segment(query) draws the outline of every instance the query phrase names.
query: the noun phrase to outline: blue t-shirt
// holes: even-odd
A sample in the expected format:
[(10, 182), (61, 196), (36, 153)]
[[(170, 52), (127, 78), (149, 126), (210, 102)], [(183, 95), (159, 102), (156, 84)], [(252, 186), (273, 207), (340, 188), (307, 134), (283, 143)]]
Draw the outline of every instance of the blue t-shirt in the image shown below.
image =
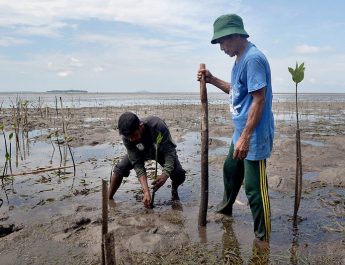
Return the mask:
[(266, 87), (265, 96), (265, 105), (263, 109), (261, 118), (253, 132), (250, 139), (249, 151), (246, 160), (260, 160), (268, 158), (270, 155), (272, 150), (274, 134), (274, 122), (272, 110), (272, 97), (271, 74), (269, 64), (263, 53), (257, 49), (255, 45), (249, 42), (239, 62), (234, 64), (231, 75), (231, 90), (229, 94), (229, 98), (230, 110), (234, 126), (234, 132), (232, 140), (235, 146), (240, 137), (247, 121), (249, 111), (253, 98), (250, 93)]

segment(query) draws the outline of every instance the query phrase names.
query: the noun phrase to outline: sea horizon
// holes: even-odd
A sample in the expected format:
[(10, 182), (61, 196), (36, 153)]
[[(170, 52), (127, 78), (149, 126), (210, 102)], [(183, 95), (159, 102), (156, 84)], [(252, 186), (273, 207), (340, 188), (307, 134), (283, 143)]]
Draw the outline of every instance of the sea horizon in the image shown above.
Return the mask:
[[(60, 97), (64, 107), (71, 108), (94, 107), (121, 107), (139, 105), (186, 105), (190, 104), (195, 105), (200, 104), (200, 96), (198, 92), (87, 92), (69, 92), (65, 93), (57, 92), (26, 92), (0, 92), (0, 108), (11, 108), (17, 105), (18, 101), (28, 101), (28, 108), (42, 107), (40, 108), (49, 107), (55, 108), (57, 104), (60, 108)], [(345, 102), (345, 93), (298, 93), (298, 100), (301, 102), (309, 101), (310, 102)], [(222, 92), (208, 92), (208, 104), (228, 104), (228, 95)], [(296, 98), (296, 93), (273, 93), (273, 102), (294, 102)]]

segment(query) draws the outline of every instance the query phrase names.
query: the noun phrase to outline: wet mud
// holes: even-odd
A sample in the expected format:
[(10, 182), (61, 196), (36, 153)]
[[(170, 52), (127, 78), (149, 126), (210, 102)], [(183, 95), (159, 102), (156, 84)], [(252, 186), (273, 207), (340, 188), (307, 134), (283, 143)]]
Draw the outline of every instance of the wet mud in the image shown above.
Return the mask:
[[(179, 189), (180, 202), (171, 202), (170, 179), (155, 195), (155, 208), (146, 210), (141, 202), (142, 195), (139, 183), (133, 173), (125, 179), (115, 196), (115, 201), (109, 201), (109, 218), (108, 229), (115, 232), (115, 251), (118, 264), (314, 264), (342, 264), (345, 260), (344, 250), (345, 216), (345, 163), (343, 158), (345, 151), (345, 119), (341, 112), (344, 108), (344, 103), (322, 106), (308, 102), (301, 107), (303, 189), (298, 228), (294, 229), (292, 225), (294, 198), (295, 152), (295, 128), (292, 103), (281, 102), (275, 105), (276, 131), (273, 154), (267, 162), (269, 193), (271, 202), (272, 230), (269, 251), (260, 251), (255, 247), (252, 216), (242, 187), (234, 207), (232, 217), (227, 217), (214, 212), (214, 208), (221, 201), (223, 192), (222, 167), (231, 140), (232, 128), (227, 105), (211, 105), (209, 111), (210, 132), (209, 151), (209, 204), (206, 228), (199, 228), (197, 224), (200, 188), (200, 127), (199, 106), (188, 105), (176, 106), (156, 106), (63, 109), (67, 132), (74, 138), (70, 143), (76, 166), (74, 174), (71, 157), (66, 146), (61, 144), (61, 156), (57, 145), (48, 138), (49, 134), (63, 127), (61, 113), (57, 115), (53, 108), (45, 115), (35, 110), (28, 110), (27, 134), (20, 137), (22, 159), (18, 157), (18, 166), (15, 165), (14, 141), (12, 141), (12, 176), (2, 177), (0, 217), (0, 264), (101, 264), (101, 179), (109, 180), (112, 166), (125, 152), (114, 122), (122, 111), (131, 110), (137, 112), (139, 116), (154, 115), (162, 117), (170, 127), (181, 163), (187, 172), (187, 179)], [(6, 138), (11, 131), (12, 109), (1, 109), (1, 123), (5, 124)], [(1, 170), (5, 162), (3, 152), (4, 140), (0, 134)], [(154, 173), (154, 161), (147, 163), (150, 174)]]

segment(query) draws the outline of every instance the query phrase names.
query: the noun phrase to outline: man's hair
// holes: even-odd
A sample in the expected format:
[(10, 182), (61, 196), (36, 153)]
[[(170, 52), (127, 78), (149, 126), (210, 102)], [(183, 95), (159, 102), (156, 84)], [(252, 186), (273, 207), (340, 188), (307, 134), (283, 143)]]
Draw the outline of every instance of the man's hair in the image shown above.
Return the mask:
[(138, 116), (131, 112), (125, 112), (119, 117), (118, 124), (119, 133), (124, 136), (127, 137), (134, 133), (139, 127), (140, 123)]

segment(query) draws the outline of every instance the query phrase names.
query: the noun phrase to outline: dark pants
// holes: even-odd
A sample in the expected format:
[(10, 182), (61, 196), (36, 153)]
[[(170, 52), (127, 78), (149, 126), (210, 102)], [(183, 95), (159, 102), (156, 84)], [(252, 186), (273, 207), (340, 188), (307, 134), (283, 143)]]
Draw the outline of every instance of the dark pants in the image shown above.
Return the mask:
[[(174, 168), (170, 174), (170, 178), (172, 182), (172, 185), (176, 187), (182, 184), (185, 180), (185, 174), (186, 172), (182, 167), (177, 157), (176, 158), (174, 164)], [(128, 177), (130, 173), (130, 170), (134, 169), (133, 168), (133, 166), (130, 161), (127, 154), (114, 166), (114, 167), (113, 171), (120, 174), (120, 175), (124, 177)], [(164, 166), (164, 160), (159, 160), (158, 163), (162, 166)]]
[(268, 190), (266, 170), (266, 160), (253, 161), (245, 160), (233, 160), (234, 145), (231, 144), (228, 155), (224, 163), (223, 171), (224, 191), (223, 202), (218, 206), (217, 211), (222, 213), (232, 215), (232, 207), (235, 201), (243, 181), (244, 179), (244, 186), (251, 210), (254, 222), (254, 232), (257, 238), (268, 241), (269, 239), (271, 227), (270, 218), (270, 203), (268, 195)]

